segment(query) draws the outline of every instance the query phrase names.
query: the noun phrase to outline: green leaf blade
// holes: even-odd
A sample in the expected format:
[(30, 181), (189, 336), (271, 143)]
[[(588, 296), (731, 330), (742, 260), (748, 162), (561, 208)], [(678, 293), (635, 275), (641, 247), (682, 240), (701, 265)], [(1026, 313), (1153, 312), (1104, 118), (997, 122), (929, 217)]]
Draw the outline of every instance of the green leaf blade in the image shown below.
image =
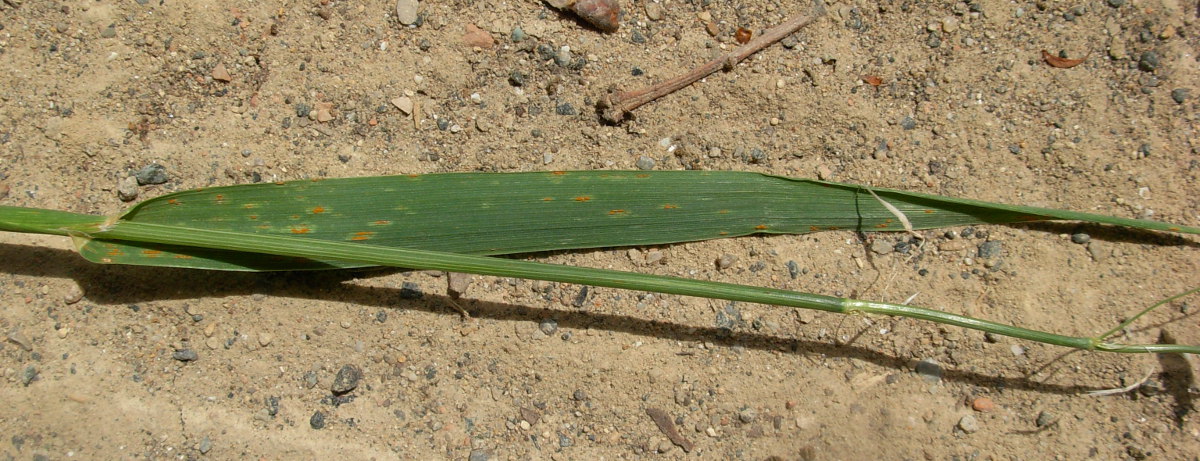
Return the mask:
[[(312, 180), (206, 188), (175, 193), (142, 202), (121, 217), (122, 221), (263, 235), (283, 236), (480, 255), (490, 255), (587, 248), (665, 244), (758, 234), (800, 234), (824, 230), (903, 231), (900, 221), (861, 186), (740, 172), (679, 171), (643, 172), (615, 171), (571, 171), (524, 173), (460, 173)], [(916, 229), (972, 224), (1064, 219), (1132, 221), (1147, 227), (1147, 222), (1027, 207), (1019, 207), (882, 189), (872, 189), (906, 215)], [(295, 270), (361, 266), (337, 261), (280, 260), (264, 261), (259, 257), (183, 247), (142, 247), (114, 252), (111, 246), (121, 242), (108, 242), (106, 251), (84, 248), (89, 260), (101, 253), (118, 253), (106, 262), (231, 270)], [(1169, 225), (1151, 222), (1166, 231)]]

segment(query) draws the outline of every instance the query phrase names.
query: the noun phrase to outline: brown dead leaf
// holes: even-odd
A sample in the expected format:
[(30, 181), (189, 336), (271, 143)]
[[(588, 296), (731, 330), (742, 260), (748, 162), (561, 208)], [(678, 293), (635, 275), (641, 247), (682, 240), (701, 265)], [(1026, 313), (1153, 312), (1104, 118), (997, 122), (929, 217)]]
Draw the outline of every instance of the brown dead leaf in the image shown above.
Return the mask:
[(1063, 58), (1052, 54), (1045, 50), (1042, 50), (1042, 56), (1046, 63), (1055, 68), (1072, 68), (1084, 62), (1087, 58), (1087, 56), (1077, 59)]
[(873, 75), (864, 75), (860, 78), (866, 83), (874, 87), (880, 86), (883, 82), (881, 78), (877, 76)]

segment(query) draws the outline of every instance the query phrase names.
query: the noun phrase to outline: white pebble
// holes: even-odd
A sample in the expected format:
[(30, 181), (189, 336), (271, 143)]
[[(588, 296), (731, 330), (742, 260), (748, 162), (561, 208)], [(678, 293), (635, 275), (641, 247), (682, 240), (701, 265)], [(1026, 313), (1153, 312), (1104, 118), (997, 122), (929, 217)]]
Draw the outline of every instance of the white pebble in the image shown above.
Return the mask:
[(397, 0), (396, 9), (397, 18), (401, 24), (408, 25), (414, 24), (418, 18), (417, 10), (419, 5), (417, 0)]

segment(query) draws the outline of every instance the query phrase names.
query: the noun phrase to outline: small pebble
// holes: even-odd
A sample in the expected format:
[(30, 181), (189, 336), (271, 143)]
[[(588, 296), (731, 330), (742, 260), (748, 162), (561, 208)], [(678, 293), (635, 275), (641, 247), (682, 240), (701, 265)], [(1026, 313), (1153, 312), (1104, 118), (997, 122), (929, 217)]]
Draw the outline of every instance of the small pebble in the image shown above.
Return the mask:
[(21, 381), (23, 386), (29, 386), (32, 382), (36, 380), (39, 374), (35, 366), (33, 365), (28, 365), (24, 370), (21, 376)]
[(900, 121), (900, 126), (905, 130), (912, 130), (915, 128), (916, 124), (915, 120), (911, 116), (906, 116)]
[(222, 82), (230, 82), (232, 78), (231, 74), (223, 63), (219, 63), (212, 69), (211, 76), (214, 80)]
[(144, 167), (135, 173), (136, 178), (138, 185), (154, 185), (166, 183), (168, 180), (168, 176), (164, 167), (156, 163), (153, 163)]
[(4, 183), (0, 182), (0, 199), (6, 198), (9, 194), (11, 187), (8, 185)]
[(468, 461), (489, 461), (491, 456), (490, 450), (482, 449), (474, 449), (469, 453)]
[(1160, 57), (1155, 51), (1151, 50), (1142, 53), (1139, 59), (1138, 64), (1139, 69), (1148, 72), (1153, 72), (1160, 66)]
[(931, 359), (925, 359), (918, 362), (916, 366), (916, 372), (927, 382), (931, 383), (936, 383), (941, 380), (943, 372), (942, 367), (935, 361)]
[(737, 261), (738, 257), (734, 255), (726, 253), (721, 255), (716, 261), (718, 269), (727, 269), (733, 266)]
[(418, 15), (417, 11), (419, 6), (417, 0), (397, 0), (395, 9), (396, 11), (397, 19), (401, 24), (408, 25), (412, 25), (416, 23), (418, 19)]
[(361, 369), (353, 365), (348, 364), (342, 366), (336, 375), (333, 383), (331, 387), (332, 392), (339, 395), (347, 393), (355, 389), (358, 385), (363, 376)]
[(1177, 88), (1171, 91), (1171, 95), (1172, 99), (1178, 104), (1182, 104), (1186, 102), (1190, 94), (1190, 89), (1184, 88)]
[(979, 431), (979, 425), (977, 419), (972, 415), (966, 415), (961, 418), (956, 426), (965, 433), (970, 434)]
[(548, 336), (554, 334), (558, 329), (558, 322), (553, 319), (545, 319), (539, 323), (539, 330), (543, 333)]
[(103, 38), (114, 38), (117, 34), (115, 28), (115, 24), (110, 24), (102, 30), (100, 36)]
[(556, 106), (556, 112), (558, 115), (569, 116), (577, 115), (576, 109), (569, 103), (563, 103)]
[(895, 248), (893, 244), (881, 239), (876, 239), (871, 246), (871, 250), (876, 253), (880, 255), (885, 255), (893, 252)]
[(794, 260), (790, 260), (786, 262), (786, 267), (788, 271), (789, 275), (792, 279), (796, 279), (801, 273), (801, 269), (798, 264)]
[(977, 257), (984, 259), (989, 259), (999, 257), (1003, 250), (1003, 244), (999, 241), (988, 241), (980, 244), (977, 249)]
[(653, 170), (656, 164), (656, 161), (648, 156), (643, 155), (638, 158), (636, 162), (636, 167), (641, 170)]
[(1080, 244), (1085, 244), (1090, 242), (1090, 235), (1086, 233), (1076, 233), (1072, 234), (1070, 238), (1073, 243)]
[(212, 442), (209, 436), (205, 436), (202, 440), (198, 446), (198, 450), (199, 450), (201, 454), (207, 454), (212, 448)]
[(524, 86), (527, 78), (525, 74), (514, 70), (509, 74), (508, 81), (511, 85), (519, 87)]
[(83, 288), (76, 282), (72, 281), (63, 299), (67, 305), (74, 304), (83, 299), (84, 295)]
[(390, 102), (402, 112), (406, 115), (410, 115), (414, 108), (414, 104), (411, 98), (405, 96), (393, 98)]
[(20, 329), (12, 329), (7, 335), (6, 339), (10, 342), (17, 345), (23, 350), (28, 351), (32, 351), (32, 342), (24, 334)]
[(264, 332), (259, 334), (258, 339), (258, 343), (263, 347), (267, 346), (271, 344), (273, 340), (273, 335), (269, 333)]
[(754, 421), (757, 415), (753, 409), (747, 408), (739, 411), (738, 416), (739, 420), (744, 423), (750, 423)]
[(138, 183), (138, 179), (134, 176), (128, 176), (123, 178), (118, 182), (117, 191), (117, 195), (120, 200), (127, 202), (136, 200), (139, 194)]
[(309, 422), (311, 427), (318, 430), (325, 428), (325, 414), (320, 411), (316, 411), (310, 418)]
[(972, 407), (975, 411), (984, 412), (989, 412), (995, 409), (995, 403), (989, 398), (985, 397), (980, 397), (972, 400)]
[(194, 350), (190, 349), (181, 349), (174, 352), (172, 356), (175, 360), (183, 362), (188, 362), (198, 360), (198, 354)]
[(645, 11), (648, 18), (654, 21), (662, 20), (664, 13), (664, 9), (661, 3), (655, 2), (647, 2), (645, 6)]
[(1035, 423), (1038, 427), (1044, 427), (1049, 425), (1054, 422), (1054, 417), (1052, 414), (1045, 411), (1040, 411), (1036, 418)]
[(477, 47), (487, 49), (493, 47), (495, 42), (490, 33), (481, 29), (473, 24), (467, 24), (464, 28), (464, 33), (461, 40), (467, 45), (473, 47)]
[(1106, 2), (1108, 6), (1115, 8), (1117, 8), (1124, 5), (1125, 4), (1125, 0), (1107, 0)]
[(524, 40), (527, 36), (521, 27), (518, 26), (513, 28), (511, 32), (510, 37), (513, 42), (520, 42)]
[(578, 389), (573, 392), (572, 396), (573, 400), (578, 401), (584, 401), (588, 399), (586, 392), (581, 389)]

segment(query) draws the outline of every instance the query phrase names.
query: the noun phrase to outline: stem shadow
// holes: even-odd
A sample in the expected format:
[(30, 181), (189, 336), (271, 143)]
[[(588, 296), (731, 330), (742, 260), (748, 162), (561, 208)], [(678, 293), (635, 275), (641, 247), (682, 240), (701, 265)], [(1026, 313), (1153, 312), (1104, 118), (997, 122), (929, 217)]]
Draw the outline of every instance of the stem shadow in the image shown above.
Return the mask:
[[(300, 272), (228, 272), (210, 271), (199, 277), (196, 270), (138, 266), (99, 265), (87, 262), (71, 251), (25, 245), (0, 243), (0, 271), (24, 276), (73, 279), (83, 288), (87, 301), (102, 305), (125, 305), (145, 302), (261, 294), (271, 296), (307, 300), (335, 301), (388, 309), (400, 309), (454, 315), (448, 296), (425, 294), (422, 299), (413, 299), (412, 293), (400, 288), (360, 286), (352, 281), (401, 271), (397, 269), (377, 269)], [(466, 306), (473, 317), (505, 321), (524, 321), (536, 324), (546, 318), (555, 318), (561, 327), (580, 329), (590, 328), (676, 341), (708, 342), (727, 347), (735, 346), (807, 356), (853, 358), (896, 370), (911, 371), (913, 365), (910, 361), (865, 347), (783, 337), (766, 334), (645, 319), (627, 315), (544, 308), (525, 305), (467, 300)], [(1025, 377), (1005, 377), (970, 371), (944, 370), (943, 379), (953, 382), (1055, 394), (1077, 394), (1094, 389), (1088, 386), (1048, 384)]]

